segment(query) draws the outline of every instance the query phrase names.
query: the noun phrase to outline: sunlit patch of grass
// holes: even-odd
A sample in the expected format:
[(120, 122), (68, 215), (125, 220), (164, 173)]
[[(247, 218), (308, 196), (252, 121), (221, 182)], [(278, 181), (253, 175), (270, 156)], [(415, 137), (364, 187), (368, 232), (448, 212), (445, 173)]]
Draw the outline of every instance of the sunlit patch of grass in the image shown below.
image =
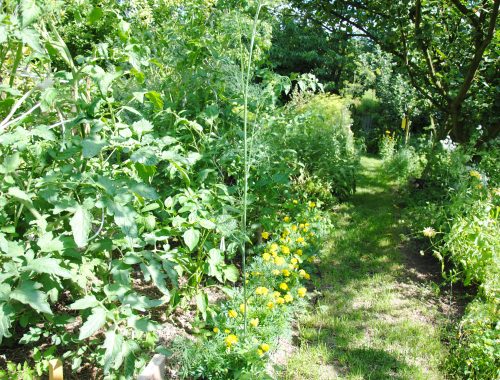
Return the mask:
[(397, 227), (394, 223), (392, 185), (380, 173), (380, 161), (372, 158), (362, 158), (363, 169), (357, 193), (352, 200), (352, 206), (338, 212), (337, 229), (332, 236), (332, 241), (325, 251), (316, 285), (322, 294), (312, 311), (301, 320), (299, 341), (300, 347), (289, 361), (283, 379), (321, 379), (322, 373), (329, 373), (332, 379), (443, 379), (439, 367), (447, 353), (440, 339), (440, 330), (445, 324), (444, 318), (436, 309), (422, 300), (421, 294), (432, 294), (431, 289), (424, 292), (420, 287), (429, 288), (429, 284), (402, 284), (406, 287), (402, 290), (401, 277), (404, 266), (399, 248), (400, 240)]

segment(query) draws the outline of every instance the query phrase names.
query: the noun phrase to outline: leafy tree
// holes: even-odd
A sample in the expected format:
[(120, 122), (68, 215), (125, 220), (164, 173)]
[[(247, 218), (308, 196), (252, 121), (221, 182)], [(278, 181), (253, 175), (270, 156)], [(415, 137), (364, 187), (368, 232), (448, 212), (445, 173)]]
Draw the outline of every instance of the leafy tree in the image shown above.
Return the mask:
[[(491, 75), (495, 70), (498, 40), (495, 34), (499, 10), (500, 0), (489, 0), (464, 2), (457, 0), (410, 1), (406, 0), (393, 1), (386, 0), (372, 1), (346, 0), (334, 1), (312, 0), (292, 0), (293, 5), (299, 9), (310, 18), (338, 33), (348, 36), (354, 34), (365, 37), (380, 45), (383, 50), (391, 53), (405, 70), (412, 84), (422, 96), (429, 100), (438, 112), (441, 121), (437, 137), (442, 137), (451, 132), (459, 140), (466, 140), (472, 131), (472, 125), (463, 126), (467, 114), (463, 111), (470, 108), (465, 103), (486, 103), (498, 108), (498, 102), (494, 103), (494, 93), (484, 94), (480, 91), (481, 87), (493, 87), (499, 82)], [(493, 120), (489, 119), (486, 128), (490, 138), (499, 133), (498, 119)], [(487, 111), (492, 111), (490, 106)]]

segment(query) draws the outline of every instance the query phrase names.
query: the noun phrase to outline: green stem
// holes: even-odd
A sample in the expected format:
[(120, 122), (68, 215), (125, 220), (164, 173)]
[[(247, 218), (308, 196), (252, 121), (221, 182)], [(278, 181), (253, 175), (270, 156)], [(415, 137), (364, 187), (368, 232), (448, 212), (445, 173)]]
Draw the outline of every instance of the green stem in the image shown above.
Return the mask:
[(13, 86), (16, 75), (17, 69), (19, 65), (20, 61), (22, 57), (22, 52), (23, 44), (19, 42), (18, 47), (15, 59), (11, 72), (9, 82), (9, 87)]
[(243, 279), (244, 315), (244, 335), (246, 335), (247, 325), (247, 288), (246, 283), (247, 279), (246, 272), (246, 250), (247, 228), (247, 210), (248, 188), (249, 167), (248, 152), (248, 94), (252, 64), (252, 60), (258, 21), (260, 12), (263, 5), (259, 1), (254, 19), (251, 40), (249, 48), (248, 62), (246, 70), (246, 76), (243, 90), (244, 104), (244, 175), (243, 209), (242, 232), (243, 241), (242, 244), (242, 263)]

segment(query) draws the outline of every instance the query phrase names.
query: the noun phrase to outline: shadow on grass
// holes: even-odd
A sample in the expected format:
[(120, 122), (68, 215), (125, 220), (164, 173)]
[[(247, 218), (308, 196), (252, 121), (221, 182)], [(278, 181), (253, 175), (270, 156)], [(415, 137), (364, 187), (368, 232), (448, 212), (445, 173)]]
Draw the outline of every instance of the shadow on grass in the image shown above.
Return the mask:
[[(302, 321), (299, 342), (308, 352), (299, 355), (286, 375), (285, 379), (332, 379), (341, 378), (364, 379), (434, 379), (441, 378), (437, 372), (435, 363), (441, 352), (441, 345), (428, 322), (425, 308), (419, 304), (420, 300), (406, 299), (398, 287), (406, 271), (400, 245), (399, 230), (394, 211), (397, 200), (393, 185), (384, 174), (377, 159), (363, 158), (363, 169), (358, 177), (358, 190), (338, 218), (329, 247), (318, 270), (315, 286), (322, 293), (316, 300), (314, 311)], [(317, 373), (308, 377), (307, 372), (302, 370), (304, 366), (313, 368), (315, 364)], [(326, 366), (330, 368), (331, 372), (325, 371)]]

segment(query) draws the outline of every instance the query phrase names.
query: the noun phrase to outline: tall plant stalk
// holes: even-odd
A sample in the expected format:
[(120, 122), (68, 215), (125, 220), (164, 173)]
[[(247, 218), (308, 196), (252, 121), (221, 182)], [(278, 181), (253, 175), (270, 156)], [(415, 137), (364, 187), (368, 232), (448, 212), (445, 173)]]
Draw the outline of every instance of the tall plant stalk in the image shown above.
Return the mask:
[[(247, 287), (246, 283), (247, 279), (246, 266), (246, 250), (247, 228), (247, 211), (248, 189), (248, 184), (250, 165), (248, 143), (248, 97), (250, 81), (254, 46), (255, 44), (255, 38), (257, 31), (257, 26), (260, 12), (263, 4), (259, 1), (257, 4), (257, 9), (253, 21), (251, 39), (248, 54), (248, 61), (246, 69), (246, 73), (242, 71), (242, 77), (244, 77), (243, 91), (244, 107), (244, 126), (243, 130), (244, 148), (244, 180), (243, 203), (242, 230), (242, 235), (243, 239), (242, 244), (242, 261), (243, 283), (244, 313), (244, 333), (246, 336), (247, 324)], [(244, 70), (244, 66), (242, 64), (242, 70)]]

